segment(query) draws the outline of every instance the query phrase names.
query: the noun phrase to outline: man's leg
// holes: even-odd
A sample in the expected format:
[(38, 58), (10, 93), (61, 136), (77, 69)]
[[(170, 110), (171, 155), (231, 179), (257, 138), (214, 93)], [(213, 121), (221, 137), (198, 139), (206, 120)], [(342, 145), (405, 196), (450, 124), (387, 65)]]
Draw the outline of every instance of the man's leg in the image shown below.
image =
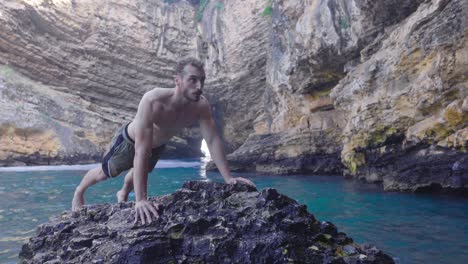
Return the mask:
[(79, 210), (84, 204), (84, 194), (87, 188), (97, 183), (106, 179), (107, 179), (107, 177), (103, 171), (101, 166), (100, 165), (99, 167), (92, 169), (86, 173), (79, 185), (76, 188), (72, 202), (72, 210), (75, 211)]
[(128, 195), (133, 189), (133, 168), (129, 170), (125, 177), (123, 187), (122, 185), (122, 189), (118, 191), (116, 195), (119, 203), (122, 202), (126, 202), (128, 199)]
[[(127, 202), (129, 193), (133, 190), (133, 181), (134, 173), (133, 175), (134, 170), (135, 169), (131, 168), (126, 175), (124, 181), (124, 183), (121, 190), (118, 191), (116, 195), (119, 203), (122, 202)], [(157, 157), (152, 157), (149, 162), (148, 165), (148, 173), (152, 171), (156, 164), (159, 158), (159, 153)]]

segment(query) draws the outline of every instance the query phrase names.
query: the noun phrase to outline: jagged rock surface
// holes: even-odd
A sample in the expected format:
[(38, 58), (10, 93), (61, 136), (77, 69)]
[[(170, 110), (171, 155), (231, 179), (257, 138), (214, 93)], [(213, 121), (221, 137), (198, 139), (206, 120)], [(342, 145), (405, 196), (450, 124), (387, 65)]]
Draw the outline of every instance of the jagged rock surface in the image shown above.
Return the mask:
[(390, 257), (373, 246), (355, 244), (346, 234), (339, 232), (331, 222), (319, 222), (307, 211), (306, 207), (272, 189), (268, 189), (258, 192), (255, 188), (244, 185), (227, 185), (222, 183), (204, 182), (188, 182), (173, 194), (150, 198), (151, 200), (162, 204), (161, 217), (150, 224), (133, 226), (133, 203), (110, 204), (87, 206), (77, 213), (65, 212), (58, 216), (52, 217), (48, 223), (39, 226), (37, 233), (23, 248), (20, 254), (20, 263), (167, 263), (288, 263), (292, 262), (311, 263), (394, 263)]

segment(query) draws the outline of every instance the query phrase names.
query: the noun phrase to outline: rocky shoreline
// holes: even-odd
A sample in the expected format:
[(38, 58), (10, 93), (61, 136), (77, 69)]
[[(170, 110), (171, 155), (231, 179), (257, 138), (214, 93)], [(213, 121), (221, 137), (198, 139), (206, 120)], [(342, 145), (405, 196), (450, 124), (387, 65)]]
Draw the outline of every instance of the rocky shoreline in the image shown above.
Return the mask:
[[(353, 169), (343, 165), (340, 155), (340, 151), (332, 152), (322, 152), (316, 151), (312, 154), (301, 154), (294, 157), (288, 157), (284, 155), (277, 155), (286, 144), (276, 135), (263, 135), (249, 138), (243, 146), (228, 156), (229, 164), (234, 171), (241, 172), (252, 172), (272, 174), (309, 174), (332, 175), (342, 175), (347, 178), (356, 179), (371, 183), (382, 184), (384, 191), (395, 191), (419, 193), (439, 193), (468, 196), (468, 153), (438, 146), (419, 143), (414, 144), (408, 143), (404, 144), (396, 138), (390, 138), (384, 143), (372, 147), (356, 149), (355, 154), (361, 163)], [(207, 165), (207, 170), (215, 171), (217, 169), (214, 163), (210, 161)], [(261, 144), (247, 144), (252, 141), (259, 141), (263, 143)], [(305, 148), (304, 145), (295, 149)]]
[(329, 222), (317, 220), (303, 205), (273, 189), (258, 191), (254, 188), (242, 184), (228, 185), (223, 183), (191, 181), (184, 184), (182, 188), (171, 194), (150, 198), (151, 200), (162, 204), (161, 217), (152, 223), (145, 225), (133, 225), (133, 203), (90, 205), (75, 213), (66, 211), (59, 215), (51, 217), (49, 222), (39, 226), (36, 234), (20, 251), (20, 263), (200, 263), (350, 263), (377, 263), (381, 264), (394, 263), (393, 259), (374, 246), (366, 244), (359, 245)]

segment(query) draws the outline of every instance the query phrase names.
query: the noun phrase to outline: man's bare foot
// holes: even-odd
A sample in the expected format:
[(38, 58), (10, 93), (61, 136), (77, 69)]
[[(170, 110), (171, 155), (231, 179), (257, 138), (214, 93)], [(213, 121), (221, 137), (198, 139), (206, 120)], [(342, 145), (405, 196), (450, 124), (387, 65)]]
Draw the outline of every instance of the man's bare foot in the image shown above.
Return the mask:
[(119, 190), (116, 194), (118, 202), (118, 203), (125, 202), (128, 200), (128, 192), (122, 191), (124, 190)]
[(84, 198), (83, 194), (75, 193), (72, 202), (72, 211), (76, 212), (77, 211), (84, 205)]

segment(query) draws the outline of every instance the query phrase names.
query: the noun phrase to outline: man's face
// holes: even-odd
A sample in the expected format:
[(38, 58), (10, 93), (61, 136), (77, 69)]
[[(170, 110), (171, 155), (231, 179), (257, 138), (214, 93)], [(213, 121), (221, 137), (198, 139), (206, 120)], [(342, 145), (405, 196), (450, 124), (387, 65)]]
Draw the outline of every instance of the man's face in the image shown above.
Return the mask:
[(178, 86), (182, 89), (184, 97), (190, 101), (198, 102), (200, 98), (204, 84), (205, 78), (205, 74), (203, 70), (200, 70), (195, 67), (191, 65), (185, 65), (183, 76), (176, 76), (176, 81)]

